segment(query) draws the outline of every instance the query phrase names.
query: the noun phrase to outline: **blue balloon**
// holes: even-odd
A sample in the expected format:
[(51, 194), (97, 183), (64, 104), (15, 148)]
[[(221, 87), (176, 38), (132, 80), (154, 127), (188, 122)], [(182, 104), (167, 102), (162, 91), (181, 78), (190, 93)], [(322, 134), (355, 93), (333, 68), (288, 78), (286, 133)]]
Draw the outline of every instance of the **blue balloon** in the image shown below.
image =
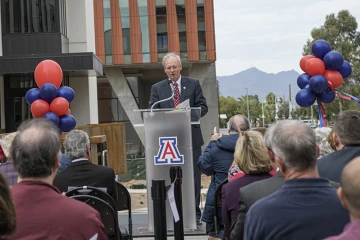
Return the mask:
[[(303, 89), (309, 89), (310, 87), (308, 83)], [(311, 89), (310, 88), (310, 90), (311, 90)]]
[(322, 75), (314, 75), (314, 76), (310, 78), (310, 82), (309, 85), (311, 90), (316, 93), (322, 93), (326, 91), (328, 87), (328, 80)]
[(58, 116), (54, 113), (52, 112), (48, 112), (44, 114), (43, 117), (44, 118), (49, 120), (55, 124), (57, 126), (59, 126), (59, 121), (60, 121)]
[(343, 56), (338, 52), (336, 51), (332, 51), (328, 53), (327, 53), (324, 58), (323, 60), (325, 64), (325, 65), (328, 69), (335, 70), (339, 69), (343, 64), (344, 62)]
[(56, 98), (57, 94), (57, 89), (55, 85), (51, 83), (46, 83), (42, 85), (40, 89), (40, 94), (41, 98), (49, 103), (55, 98)]
[(318, 58), (323, 59), (326, 54), (331, 51), (331, 47), (329, 43), (324, 40), (316, 40), (312, 45), (312, 52), (314, 56)]
[(334, 91), (330, 89), (326, 89), (328, 90), (323, 93), (318, 94), (319, 97), (321, 102), (326, 103), (332, 103), (330, 102), (334, 101), (336, 95)]
[(69, 132), (73, 129), (75, 128), (76, 124), (76, 120), (73, 116), (69, 114), (66, 114), (60, 117), (59, 128), (64, 132)]
[(347, 61), (344, 61), (343, 65), (338, 69), (338, 71), (342, 76), (344, 79), (350, 76), (352, 72), (352, 69), (350, 65)]
[(30, 105), (35, 101), (39, 99), (41, 99), (40, 92), (41, 91), (37, 88), (33, 88), (29, 90), (28, 90), (25, 96), (25, 98), (28, 104)]
[(307, 84), (308, 86), (311, 76), (309, 74), (305, 73), (304, 73), (300, 75), (299, 75), (297, 79), (297, 84), (299, 87), (299, 88), (303, 89)]
[(75, 93), (73, 89), (69, 87), (65, 86), (59, 88), (57, 93), (57, 97), (62, 97), (66, 99), (69, 103), (72, 102), (75, 96)]
[(298, 105), (302, 107), (308, 107), (312, 105), (315, 101), (316, 99), (316, 95), (309, 89), (302, 89), (296, 94), (296, 98), (295, 98)]

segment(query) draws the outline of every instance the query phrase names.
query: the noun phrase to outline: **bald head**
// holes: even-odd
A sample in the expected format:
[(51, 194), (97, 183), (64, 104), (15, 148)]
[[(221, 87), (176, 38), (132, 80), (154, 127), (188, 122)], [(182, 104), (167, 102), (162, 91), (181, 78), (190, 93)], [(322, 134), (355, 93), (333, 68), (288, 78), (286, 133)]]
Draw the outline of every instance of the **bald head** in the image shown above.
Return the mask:
[(229, 119), (228, 126), (228, 130), (231, 132), (238, 132), (238, 129), (240, 129), (240, 131), (244, 131), (249, 130), (250, 126), (249, 120), (244, 116), (242, 115), (235, 115)]
[(357, 211), (360, 216), (360, 178), (359, 174), (360, 170), (360, 157), (357, 157), (348, 163), (345, 167), (342, 172), (341, 179), (341, 184), (343, 195), (344, 198), (347, 204), (350, 211), (350, 212), (355, 211)]
[(56, 126), (47, 120), (43, 119), (33, 119), (23, 124), (19, 128), (20, 130), (16, 136), (11, 147), (11, 155), (13, 159), (14, 166), (21, 178), (44, 178), (50, 176), (56, 168), (56, 163), (60, 150), (60, 137), (59, 132)]

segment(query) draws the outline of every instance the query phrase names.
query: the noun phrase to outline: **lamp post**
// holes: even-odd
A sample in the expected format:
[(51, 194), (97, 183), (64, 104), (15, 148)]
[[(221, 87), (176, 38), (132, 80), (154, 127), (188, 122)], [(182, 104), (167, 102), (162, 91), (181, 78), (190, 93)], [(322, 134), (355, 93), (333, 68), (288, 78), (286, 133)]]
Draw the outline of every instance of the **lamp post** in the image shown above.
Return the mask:
[(247, 113), (248, 119), (250, 122), (251, 123), (250, 115), (249, 106), (248, 92), (248, 88), (244, 88), (242, 89), (246, 89), (247, 95), (246, 93), (247, 99)]
[(265, 99), (262, 103), (262, 117), (263, 127), (265, 127), (265, 123), (264, 118), (265, 120), (264, 109), (264, 104), (268, 103), (266, 101)]

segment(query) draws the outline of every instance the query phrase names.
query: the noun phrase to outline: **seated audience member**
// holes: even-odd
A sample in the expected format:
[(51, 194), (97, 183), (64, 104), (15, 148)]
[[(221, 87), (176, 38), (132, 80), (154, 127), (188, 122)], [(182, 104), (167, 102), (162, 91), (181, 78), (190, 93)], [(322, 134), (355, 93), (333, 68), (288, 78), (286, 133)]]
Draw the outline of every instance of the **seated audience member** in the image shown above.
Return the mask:
[(360, 178), (359, 174), (360, 170), (360, 157), (357, 157), (345, 166), (341, 176), (341, 186), (337, 191), (339, 199), (344, 207), (349, 210), (351, 222), (345, 226), (343, 233), (337, 236), (327, 238), (327, 240), (351, 240), (360, 239)]
[(253, 131), (246, 131), (243, 136), (238, 139), (235, 150), (234, 158), (239, 167), (245, 174), (244, 176), (230, 182), (222, 187), (222, 212), (224, 224), (224, 236), (229, 239), (230, 233), (230, 226), (237, 219), (238, 213), (239, 189), (253, 182), (265, 179), (272, 176), (268, 173), (272, 168), (265, 148), (263, 142), (263, 138), (261, 133)]
[(337, 151), (330, 154), (318, 160), (318, 169), (320, 177), (323, 177), (336, 182), (339, 182), (341, 173), (345, 165), (353, 159), (360, 156), (360, 111), (348, 110), (340, 113), (337, 118), (334, 125), (334, 141)]
[(284, 120), (270, 127), (273, 134), (271, 138), (271, 150), (274, 156), (276, 164), (279, 168), (286, 180), (281, 189), (266, 197), (256, 202), (250, 209), (246, 216), (245, 222), (244, 239), (320, 239), (340, 233), (345, 225), (349, 222), (349, 217), (347, 212), (342, 206), (336, 195), (336, 189), (332, 187), (327, 179), (319, 178), (316, 166), (317, 160), (317, 148), (315, 134), (313, 130), (302, 122)]
[(0, 165), (0, 171), (5, 177), (6, 178), (9, 185), (11, 187), (17, 183), (18, 179), (18, 175), (16, 171), (14, 170), (13, 161), (10, 156), (10, 149), (13, 141), (16, 135), (16, 131), (5, 136), (4, 137), (4, 138), (0, 140), (0, 146), (2, 149), (5, 156), (6, 162)]
[(332, 148), (327, 139), (329, 134), (331, 133), (332, 129), (328, 127), (320, 127), (315, 129), (314, 129), (316, 137), (316, 142), (319, 146), (320, 150), (319, 154), (319, 158), (321, 158), (333, 152), (334, 152)]
[(93, 164), (90, 160), (91, 156), (90, 147), (90, 141), (87, 133), (81, 130), (72, 130), (65, 136), (65, 140), (63, 144), (66, 155), (72, 162), (66, 169), (56, 175), (54, 182), (54, 185), (62, 192), (67, 192), (72, 187), (76, 187), (89, 186), (106, 189), (107, 193), (116, 199), (115, 180), (115, 175), (114, 170), (108, 167)]
[(254, 131), (260, 132), (263, 136), (264, 136), (267, 130), (267, 128), (263, 127), (259, 127), (255, 128), (252, 128), (249, 130)]
[[(202, 155), (198, 158), (197, 165), (201, 171), (208, 176), (214, 176), (209, 186), (208, 193), (206, 199), (205, 208), (201, 220), (206, 223), (206, 231), (210, 236), (214, 235), (214, 195), (217, 188), (227, 177), (228, 169), (233, 161), (236, 142), (239, 136), (239, 132), (243, 132), (249, 129), (250, 124), (247, 118), (241, 115), (236, 115), (231, 117), (228, 123), (228, 131), (229, 135), (220, 137), (218, 133), (214, 132), (208, 145)], [(220, 224), (219, 228), (222, 228), (221, 208), (219, 210), (219, 220)]]
[(19, 183), (10, 188), (15, 205), (17, 226), (16, 233), (8, 239), (24, 239), (28, 240), (43, 239), (107, 239), (104, 233), (104, 227), (101, 221), (100, 215), (96, 210), (84, 203), (67, 197), (62, 195), (60, 191), (52, 185), (59, 166), (60, 150), (61, 145), (59, 132), (56, 126), (51, 122), (45, 119), (39, 118), (21, 123), (11, 148), (11, 155), (13, 159), (15, 169), (18, 173), (19, 177)]
[(0, 173), (0, 239), (6, 239), (1, 237), (6, 235), (8, 236), (14, 233), (15, 233), (16, 227), (16, 219), (15, 210), (12, 198), (10, 192), (9, 186), (4, 176)]
[(65, 154), (61, 153), (60, 162), (60, 166), (58, 170), (58, 173), (66, 169), (71, 163), (71, 161)]

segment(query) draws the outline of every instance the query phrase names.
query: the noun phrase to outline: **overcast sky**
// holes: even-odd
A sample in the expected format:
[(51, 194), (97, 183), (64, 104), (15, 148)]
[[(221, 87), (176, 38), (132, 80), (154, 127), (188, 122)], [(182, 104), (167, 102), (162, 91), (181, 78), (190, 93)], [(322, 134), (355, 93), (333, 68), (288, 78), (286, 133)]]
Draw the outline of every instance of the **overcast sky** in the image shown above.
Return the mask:
[(326, 15), (332, 13), (337, 13), (343, 9), (348, 9), (352, 15), (356, 17), (359, 25), (360, 23), (360, 0), (244, 0), (214, 0), (215, 16), (215, 28), (217, 55), (216, 67), (218, 76), (230, 75), (252, 67), (256, 67), (263, 71), (271, 73), (276, 73), (281, 71), (294, 69), (300, 73), (299, 61), (302, 56), (302, 49), (310, 35), (312, 28), (323, 25)]

